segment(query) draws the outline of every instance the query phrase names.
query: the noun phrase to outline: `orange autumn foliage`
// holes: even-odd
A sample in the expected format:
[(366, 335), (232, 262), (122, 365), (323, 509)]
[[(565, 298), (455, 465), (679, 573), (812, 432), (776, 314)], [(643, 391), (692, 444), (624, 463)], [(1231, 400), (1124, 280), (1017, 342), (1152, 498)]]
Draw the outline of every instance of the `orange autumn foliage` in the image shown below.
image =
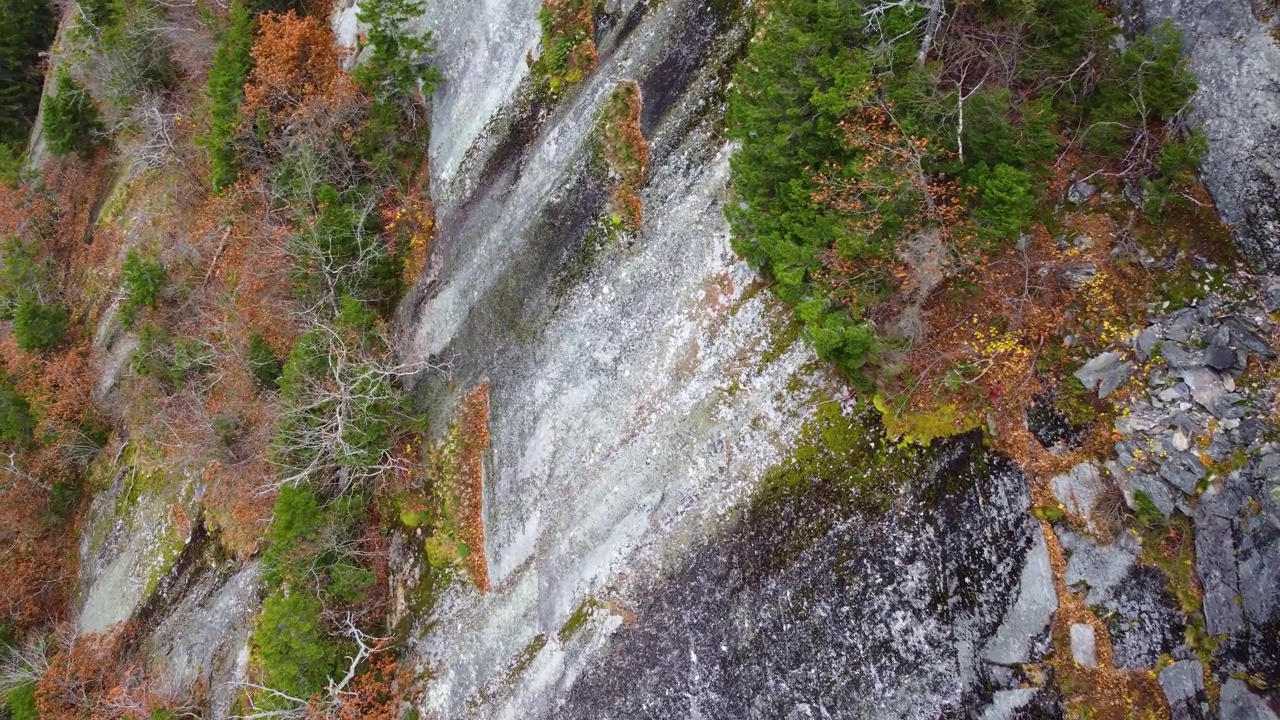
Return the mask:
[(639, 230), (643, 219), (643, 206), (637, 190), (645, 181), (650, 159), (649, 143), (642, 133), (640, 123), (643, 102), (639, 85), (634, 81), (623, 81), (618, 84), (604, 110), (602, 151), (609, 168), (621, 179), (611, 195), (610, 211), (616, 214), (628, 229)]
[[(4, 448), (6, 457), (0, 457), (5, 469), (0, 476), (0, 606), (17, 634), (61, 620), (69, 603), (69, 586), (76, 569), (76, 507), (67, 507), (70, 488), (76, 487), (85, 457), (75, 449), (86, 429), (103, 421), (91, 394), (97, 371), (86, 339), (74, 324), (65, 344), (40, 353), (20, 350), (12, 334), (0, 336), (0, 368), (31, 408), (36, 442)], [(49, 266), (58, 283), (59, 300), (71, 304), (83, 293), (83, 276), (76, 271), (75, 259), (83, 253), (91, 233), (97, 200), (108, 179), (105, 151), (85, 160), (74, 157), (49, 162), (40, 183), (26, 183), (13, 187), (0, 183), (0, 240), (15, 238), (36, 251), (38, 263)], [(61, 492), (60, 507), (54, 508), (55, 491)], [(55, 510), (71, 516), (55, 517)]]
[(344, 77), (339, 66), (339, 56), (328, 28), (316, 17), (301, 17), (291, 10), (285, 14), (267, 13), (258, 19), (259, 37), (250, 51), (255, 64), (244, 90), (245, 95), (244, 112), (250, 119), (263, 110), (274, 117), (300, 106), (310, 97), (328, 95)]
[(471, 550), (465, 560), (471, 579), (479, 591), (485, 593), (491, 588), (485, 552), (485, 538), (483, 520), (483, 489), (484, 455), (489, 450), (489, 386), (487, 381), (467, 395), (463, 402), (459, 419), (462, 441), (459, 455), (460, 479), (459, 537)]
[(61, 641), (36, 685), (36, 707), (41, 718), (58, 718), (62, 720), (130, 720), (148, 718), (155, 710), (172, 708), (171, 703), (151, 692), (146, 671), (131, 660), (140, 635), (140, 628), (134, 620), (113, 625), (106, 633), (74, 635), (72, 628), (63, 627), (58, 634)]
[(352, 680), (347, 692), (342, 694), (340, 703), (334, 712), (323, 715), (313, 714), (314, 720), (333, 720), (334, 716), (339, 720), (397, 720), (400, 716), (400, 700), (407, 682), (411, 679), (411, 675), (400, 668), (394, 658), (381, 646), (376, 654), (370, 657), (364, 670)]

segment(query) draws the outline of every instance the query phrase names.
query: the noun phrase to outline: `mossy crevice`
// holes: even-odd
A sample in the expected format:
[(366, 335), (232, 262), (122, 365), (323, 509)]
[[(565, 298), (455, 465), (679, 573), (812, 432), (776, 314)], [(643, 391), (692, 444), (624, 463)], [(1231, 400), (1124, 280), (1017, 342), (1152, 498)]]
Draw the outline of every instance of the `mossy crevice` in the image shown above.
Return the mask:
[(535, 58), (530, 54), (527, 59), (532, 75), (537, 81), (541, 94), (554, 98), (582, 81), (597, 64), (598, 56), (595, 41), (594, 0), (544, 0), (537, 16), (542, 32), (539, 55)]
[(587, 597), (566, 620), (558, 632), (557, 637), (561, 645), (567, 644), (586, 624), (595, 614), (597, 610), (604, 608), (605, 604), (595, 598)]
[(618, 83), (603, 107), (600, 123), (600, 152), (616, 182), (609, 203), (610, 219), (613, 225), (631, 232), (639, 231), (643, 218), (643, 207), (638, 191), (646, 179), (650, 158), (648, 142), (641, 131), (640, 123), (643, 103), (639, 83), (629, 80)]
[(426, 496), (431, 503), (414, 503), (403, 500), (399, 514), (401, 524), (412, 530), (424, 526), (427, 530), (424, 548), (429, 565), (439, 572), (458, 565), (465, 567), (472, 583), (483, 593), (490, 589), (487, 563), (484, 551), (483, 498), (486, 455), (489, 449), (489, 385), (483, 383), (464, 397), (457, 419), (448, 429), (444, 440), (426, 455)]

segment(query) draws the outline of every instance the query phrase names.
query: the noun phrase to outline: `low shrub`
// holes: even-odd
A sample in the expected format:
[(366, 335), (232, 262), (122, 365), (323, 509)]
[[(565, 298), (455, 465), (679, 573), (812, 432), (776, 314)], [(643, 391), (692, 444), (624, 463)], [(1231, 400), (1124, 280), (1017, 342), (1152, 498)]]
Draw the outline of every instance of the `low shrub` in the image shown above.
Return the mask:
[(32, 682), (25, 682), (10, 690), (5, 704), (10, 720), (40, 720), (36, 705), (36, 685)]
[(991, 169), (984, 165), (977, 166), (968, 174), (969, 181), (977, 189), (978, 203), (973, 213), (978, 225), (979, 232), (991, 241), (1012, 240), (1030, 223), (1036, 200), (1029, 173), (1004, 164), (1000, 164)]
[(103, 74), (111, 96), (110, 103), (123, 114), (127, 112), (132, 101), (146, 91), (161, 91), (176, 87), (178, 80), (177, 68), (172, 60), (169, 45), (162, 30), (168, 22), (162, 5), (156, 0), (108, 0), (110, 8), (106, 22), (99, 26), (98, 42), (102, 55), (102, 65), (94, 70)]
[(0, 246), (0, 318), (9, 320), (13, 317), (22, 298), (45, 283), (48, 277), (48, 266), (38, 258), (36, 243), (25, 243), (15, 237), (11, 237)]
[(122, 269), (125, 294), (120, 307), (120, 317), (126, 328), (132, 328), (136, 323), (140, 313), (143, 309), (156, 307), (159, 299), (159, 292), (167, 277), (165, 269), (155, 256), (146, 256), (131, 248), (127, 253)]
[(254, 331), (248, 339), (245, 352), (245, 362), (259, 387), (263, 389), (274, 389), (278, 387), (277, 383), (283, 372), (283, 365), (270, 346), (260, 332)]
[(22, 177), (22, 158), (8, 143), (0, 143), (0, 184), (16, 188)]
[(298, 340), (284, 366), (279, 384), (284, 405), (273, 446), (273, 458), (287, 477), (323, 477), (332, 472), (350, 473), (353, 478), (364, 478), (377, 473), (390, 454), (397, 430), (412, 423), (406, 394), (393, 384), (391, 375), (370, 362), (357, 360), (346, 356), (364, 340), (339, 328), (312, 330)]
[(47, 50), (53, 38), (57, 24), (53, 11), (53, 3), (45, 0), (0, 0), (0, 144), (12, 148), (19, 148), (25, 145), (37, 112), (43, 87), (45, 65), (40, 55)]
[(598, 58), (594, 40), (593, 3), (588, 0), (544, 0), (537, 17), (542, 29), (540, 53), (536, 60), (530, 59), (531, 74), (540, 81), (552, 95), (557, 95), (569, 87), (580, 82), (590, 70), (594, 68)]
[[(349, 654), (346, 645), (330, 640), (327, 626), (322, 619), (324, 606), (316, 595), (303, 591), (280, 589), (265, 597), (254, 640), (261, 661), (264, 683), (273, 689), (297, 697), (306, 698), (324, 689), (329, 678), (339, 676), (338, 668), (344, 657)], [(273, 698), (266, 698), (268, 705)]]
[(138, 331), (138, 346), (133, 355), (131, 365), (134, 372), (140, 375), (155, 378), (171, 389), (179, 388), (186, 382), (212, 370), (215, 364), (216, 351), (210, 344), (197, 338), (187, 337), (172, 338), (165, 328), (155, 323), (149, 323)]
[(359, 564), (359, 558), (350, 551), (351, 542), (367, 510), (362, 494), (348, 494), (327, 500), (307, 488), (287, 484), (280, 489), (275, 506), (268, 546), (263, 555), (264, 579), (275, 591), (265, 599), (262, 614), (254, 637), (268, 686), (296, 697), (308, 697), (324, 688), (329, 678), (336, 677), (342, 660), (349, 655), (350, 641), (335, 639), (335, 630), (326, 619), (330, 610), (358, 605), (367, 598), (374, 576)]
[(0, 442), (10, 445), (19, 445), (27, 443), (32, 439), (35, 427), (35, 420), (28, 401), (14, 386), (10, 377), (0, 370)]
[(28, 291), (21, 296), (14, 313), (13, 331), (16, 343), (21, 349), (29, 351), (45, 350), (61, 343), (66, 334), (68, 323), (68, 314), (64, 307), (59, 304), (43, 304), (35, 293)]

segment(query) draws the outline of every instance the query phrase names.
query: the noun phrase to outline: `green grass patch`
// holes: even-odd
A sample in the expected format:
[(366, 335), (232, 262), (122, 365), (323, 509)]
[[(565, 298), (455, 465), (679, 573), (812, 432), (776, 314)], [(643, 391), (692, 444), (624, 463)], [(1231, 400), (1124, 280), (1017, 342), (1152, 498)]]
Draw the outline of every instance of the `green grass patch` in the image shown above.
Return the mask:
[(979, 427), (981, 423), (978, 418), (964, 416), (953, 403), (943, 403), (929, 410), (921, 411), (913, 411), (895, 406), (885, 399), (880, 393), (873, 396), (873, 405), (880, 413), (881, 421), (889, 437), (905, 443), (927, 445), (936, 439), (953, 436)]

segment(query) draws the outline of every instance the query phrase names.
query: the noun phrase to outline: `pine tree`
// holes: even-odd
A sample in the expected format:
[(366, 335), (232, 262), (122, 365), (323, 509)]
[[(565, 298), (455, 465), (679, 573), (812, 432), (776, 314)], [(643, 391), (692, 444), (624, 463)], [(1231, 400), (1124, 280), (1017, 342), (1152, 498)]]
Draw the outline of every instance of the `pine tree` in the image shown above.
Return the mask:
[(209, 157), (210, 167), (210, 184), (215, 191), (219, 191), (235, 182), (238, 171), (235, 142), (244, 98), (244, 85), (253, 65), (250, 50), (254, 41), (255, 20), (243, 3), (237, 1), (231, 4), (228, 26), (215, 52), (209, 73), (207, 89), (210, 117), (210, 133), (201, 139), (201, 143)]
[(102, 132), (101, 115), (83, 85), (76, 81), (64, 67), (58, 71), (54, 93), (47, 103), (43, 123), (46, 144), (51, 152), (61, 155), (77, 152), (85, 152), (93, 146)]
[(43, 70), (40, 53), (48, 48), (53, 36), (55, 25), (51, 8), (45, 0), (0, 0), (0, 142), (16, 148), (24, 145), (38, 108), (43, 81)]

